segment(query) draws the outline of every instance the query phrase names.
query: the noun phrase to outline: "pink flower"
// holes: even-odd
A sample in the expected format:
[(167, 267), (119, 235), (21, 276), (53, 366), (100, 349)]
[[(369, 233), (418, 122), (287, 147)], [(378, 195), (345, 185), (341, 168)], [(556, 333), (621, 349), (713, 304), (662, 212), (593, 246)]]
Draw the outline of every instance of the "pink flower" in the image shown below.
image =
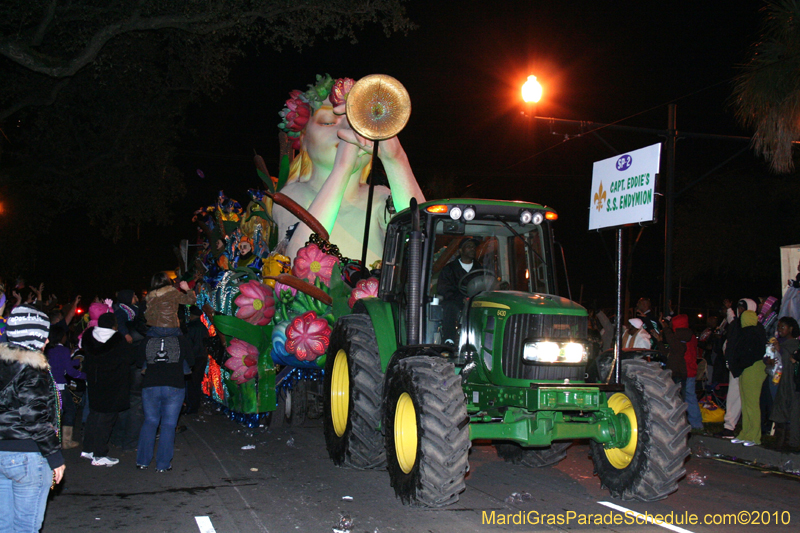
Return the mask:
[(354, 79), (348, 78), (341, 78), (336, 80), (331, 90), (329, 97), (331, 103), (334, 108), (345, 103), (347, 95), (355, 83)]
[(292, 273), (297, 277), (302, 279), (306, 279), (312, 285), (318, 276), (326, 286), (329, 286), (332, 273), (333, 266), (339, 262), (338, 259), (321, 251), (316, 244), (311, 244), (299, 250), (294, 262)]
[(249, 323), (256, 325), (267, 325), (272, 319), (275, 314), (275, 302), (272, 289), (268, 286), (253, 280), (239, 286), (240, 294), (234, 301), (238, 308), (235, 316)]
[(257, 364), (259, 355), (256, 347), (246, 342), (239, 339), (233, 339), (226, 350), (231, 357), (225, 362), (224, 366), (232, 371), (231, 379), (235, 381), (240, 385), (254, 378), (258, 372)]
[(285, 346), (288, 353), (294, 354), (298, 360), (314, 361), (327, 350), (330, 340), (331, 330), (325, 318), (318, 318), (315, 312), (309, 311), (295, 318), (286, 329), (287, 340)]
[(377, 296), (379, 283), (377, 278), (371, 277), (365, 280), (363, 279), (358, 281), (356, 287), (352, 290), (350, 298), (348, 300), (348, 305), (352, 308), (357, 300), (368, 297), (373, 297)]
[(311, 116), (311, 108), (306, 98), (300, 90), (295, 90), (290, 93), (290, 99), (286, 101), (286, 106), (279, 114), (283, 119), (279, 127), (284, 131), (288, 133), (292, 132), (297, 133), (302, 132)]
[(276, 295), (280, 295), (283, 291), (290, 291), (293, 298), (295, 295), (296, 297), (297, 289), (294, 288), (279, 282), (276, 282), (275, 287), (275, 291)]

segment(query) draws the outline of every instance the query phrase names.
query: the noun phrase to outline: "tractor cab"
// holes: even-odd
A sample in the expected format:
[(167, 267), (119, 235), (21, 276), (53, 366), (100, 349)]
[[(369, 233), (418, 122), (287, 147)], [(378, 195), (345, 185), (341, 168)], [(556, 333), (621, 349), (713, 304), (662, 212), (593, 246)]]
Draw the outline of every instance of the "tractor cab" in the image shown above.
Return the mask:
[[(537, 204), (459, 199), (430, 202), (419, 206), (421, 241), (418, 267), (410, 261), (409, 247), (413, 230), (412, 214), (408, 210), (395, 217), (387, 229), (379, 297), (397, 307), (396, 317), (407, 317), (406, 309), (410, 300), (410, 278), (409, 273), (418, 268), (419, 310), (413, 319), (418, 320), (419, 333), (418, 344), (451, 344), (461, 347), (466, 340), (464, 324), (474, 297), (489, 291), (506, 291), (529, 294), (552, 294), (557, 292), (553, 269), (550, 222), (558, 217), (554, 210)], [(400, 345), (406, 344), (405, 325), (396, 323)], [(467, 259), (462, 252), (462, 246), (467, 253)]]

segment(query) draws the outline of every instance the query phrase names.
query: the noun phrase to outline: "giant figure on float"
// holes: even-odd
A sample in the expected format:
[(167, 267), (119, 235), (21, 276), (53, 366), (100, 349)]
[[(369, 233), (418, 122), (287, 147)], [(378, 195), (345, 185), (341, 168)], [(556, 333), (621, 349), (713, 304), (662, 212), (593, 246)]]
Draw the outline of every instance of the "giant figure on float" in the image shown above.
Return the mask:
[[(274, 197), (271, 216), (277, 228), (277, 247), (263, 254), (263, 271), (236, 267), (236, 273), (228, 269), (240, 264), (237, 251), (242, 239), (258, 241), (257, 234), (246, 222), (270, 216), (253, 218), (253, 207), (259, 205), (269, 212), (261, 191), (249, 191), (253, 201), (241, 218), (238, 231), (228, 235), (219, 247), (230, 251), (231, 261), (223, 261), (225, 274), (217, 278), (209, 300), (216, 314), (213, 321), (224, 338), (224, 353), (209, 365), (204, 391), (236, 413), (259, 413), (275, 406), (275, 365), (298, 369), (317, 370), (324, 364), (324, 354), (335, 317), (334, 308), (347, 309), (357, 298), (376, 294), (377, 280), (361, 280), (356, 288), (344, 286), (340, 278), (342, 257), (365, 259), (368, 267), (381, 257), (389, 213), (407, 208), (413, 196), (420, 202), (425, 200), (408, 163), (408, 159), (394, 132), (402, 128), (389, 124), (402, 116), (403, 126), (410, 110), (407, 99), (398, 98), (395, 91), (380, 90), (392, 85), (406, 91), (395, 79), (385, 76), (369, 76), (357, 85), (349, 78), (334, 80), (327, 75), (318, 77), (306, 92), (291, 91), (279, 126), (289, 137), (297, 153), (288, 170), (288, 178), (276, 182), (279, 192), (266, 194)], [(375, 147), (391, 187), (375, 186), (371, 196), (367, 180)], [(361, 131), (372, 139), (380, 139), (379, 145), (352, 129), (345, 112), (368, 114)], [(369, 109), (353, 109), (354, 98), (346, 105), (349, 91), (366, 95), (371, 102)], [(291, 275), (279, 274), (288, 256), (292, 260)], [(338, 255), (322, 239), (312, 239), (312, 232), (323, 239), (329, 234), (329, 244), (338, 246)], [(263, 179), (270, 180), (262, 161), (256, 157)], [(289, 390), (298, 380), (283, 380), (283, 391)], [(369, 230), (368, 249), (363, 246), (366, 226)]]
[[(345, 100), (354, 80), (344, 78), (333, 81), (327, 75), (307, 92), (293, 91), (286, 109), (280, 114), (285, 118), (280, 127), (294, 139), (293, 147), (300, 151), (291, 166), (288, 182), (281, 191), (309, 211), (330, 232), (330, 241), (338, 246), (344, 256), (359, 257), (363, 242), (368, 194), (367, 176), (370, 170), (370, 158), (374, 143), (358, 134), (351, 128), (345, 112)], [(407, 155), (395, 136), (381, 142), (378, 155), (385, 170), (391, 191), (385, 187), (376, 187), (373, 200), (367, 261), (368, 265), (381, 257), (385, 230), (388, 220), (386, 200), (390, 198), (397, 213), (408, 207), (413, 196), (421, 203), (425, 200), (411, 169)], [(311, 231), (307, 226), (300, 224), (288, 244), (287, 255), (292, 258), (308, 239)], [(297, 218), (283, 208), (276, 206), (273, 212), (280, 236), (292, 225), (297, 222)]]

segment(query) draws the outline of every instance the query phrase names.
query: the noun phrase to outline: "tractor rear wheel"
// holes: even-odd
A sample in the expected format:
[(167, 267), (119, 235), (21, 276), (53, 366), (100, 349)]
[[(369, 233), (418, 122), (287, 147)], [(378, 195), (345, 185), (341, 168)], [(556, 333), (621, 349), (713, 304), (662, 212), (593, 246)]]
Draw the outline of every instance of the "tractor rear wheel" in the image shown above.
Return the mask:
[(498, 456), (509, 462), (535, 468), (551, 466), (556, 464), (566, 457), (568, 448), (573, 442), (554, 442), (550, 447), (544, 448), (525, 448), (515, 443), (500, 443), (496, 445)]
[(608, 404), (618, 416), (628, 417), (631, 436), (630, 441), (624, 446), (617, 448), (606, 448), (600, 443), (590, 441), (595, 470), (604, 487), (608, 488), (612, 496), (626, 500), (656, 501), (665, 498), (677, 489), (678, 480), (685, 475), (684, 461), (689, 454), (687, 435), (690, 429), (685, 417), (686, 407), (680, 396), (680, 385), (673, 382), (669, 372), (664, 371), (656, 364), (640, 360), (626, 360), (621, 363), (620, 374), (624, 388), (623, 392), (609, 393)]
[(336, 465), (362, 469), (383, 467), (386, 461), (382, 436), (380, 430), (384, 375), (382, 371), (375, 332), (369, 315), (345, 315), (338, 320), (332, 333), (326, 361), (323, 396), (324, 406), (324, 434), (329, 455)]
[(390, 370), (387, 381), (384, 429), (388, 472), (396, 494), (404, 503), (429, 507), (443, 507), (458, 501), (459, 495), (465, 488), (464, 478), (468, 469), (468, 454), (471, 444), (469, 437), (469, 425), (460, 376), (456, 375), (453, 364), (440, 359), (424, 356), (412, 356), (401, 360)]

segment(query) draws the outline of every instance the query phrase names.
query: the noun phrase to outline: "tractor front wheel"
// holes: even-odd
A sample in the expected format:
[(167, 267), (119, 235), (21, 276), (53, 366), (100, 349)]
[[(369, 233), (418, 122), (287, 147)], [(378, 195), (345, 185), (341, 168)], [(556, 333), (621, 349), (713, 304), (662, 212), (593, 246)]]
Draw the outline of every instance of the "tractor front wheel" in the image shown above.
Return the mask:
[(615, 414), (627, 418), (630, 438), (625, 445), (610, 449), (594, 441), (590, 442), (595, 470), (604, 487), (608, 488), (612, 496), (626, 500), (656, 501), (665, 498), (677, 489), (678, 480), (685, 475), (684, 461), (689, 454), (687, 435), (690, 429), (685, 416), (686, 406), (680, 396), (680, 385), (673, 382), (668, 372), (664, 371), (656, 364), (640, 360), (626, 360), (621, 363), (620, 373), (624, 388), (624, 392), (610, 393), (608, 404)]
[(323, 397), (324, 407), (324, 434), (329, 455), (336, 465), (362, 469), (382, 467), (386, 461), (380, 428), (384, 373), (383, 375), (374, 328), (369, 315), (346, 315), (338, 320), (333, 331), (326, 360)]
[(387, 377), (386, 406), (383, 419), (388, 472), (396, 494), (405, 503), (429, 507), (443, 507), (456, 502), (465, 487), (464, 479), (468, 468), (468, 453), (471, 446), (467, 413), (461, 383), (452, 363), (426, 356), (413, 356), (401, 360), (391, 369)]

